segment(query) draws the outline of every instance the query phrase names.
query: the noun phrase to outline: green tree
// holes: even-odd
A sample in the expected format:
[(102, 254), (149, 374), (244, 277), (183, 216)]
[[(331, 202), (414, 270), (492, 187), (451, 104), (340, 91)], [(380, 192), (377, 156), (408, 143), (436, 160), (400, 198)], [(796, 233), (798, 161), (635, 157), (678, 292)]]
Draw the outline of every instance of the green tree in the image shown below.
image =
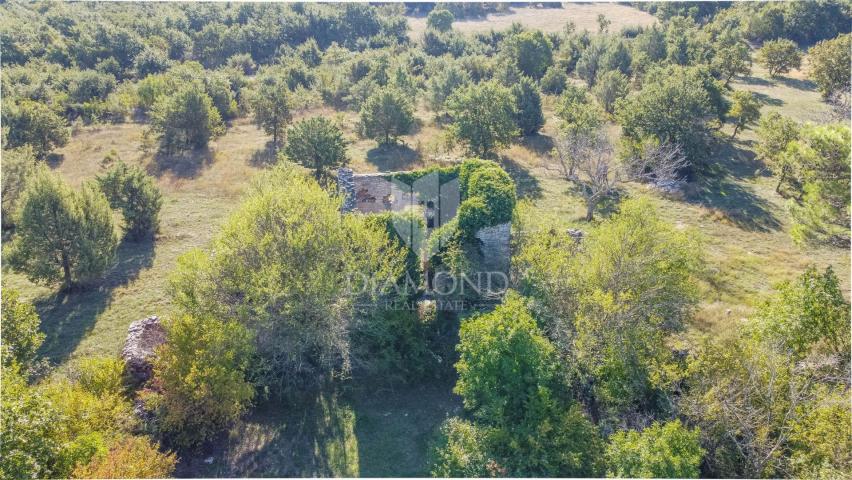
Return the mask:
[(453, 137), (464, 143), (469, 151), (477, 156), (486, 156), (495, 149), (507, 145), (518, 132), (515, 125), (515, 109), (513, 96), (510, 90), (493, 81), (489, 81), (459, 89), (448, 99), (447, 108), (453, 120), (450, 130)]
[(795, 165), (798, 183), (802, 186), (802, 194), (800, 198), (791, 202), (790, 208), (794, 223), (791, 233), (795, 241), (802, 243), (831, 244), (841, 246), (848, 246), (850, 241), (850, 200), (849, 192), (850, 184), (850, 131), (848, 126), (838, 124), (834, 125), (810, 126), (803, 129), (799, 139), (789, 143), (785, 155), (790, 156), (790, 162)]
[(284, 152), (288, 159), (313, 170), (315, 179), (319, 181), (327, 180), (328, 170), (347, 164), (348, 159), (346, 153), (347, 143), (338, 127), (331, 121), (324, 117), (311, 117), (295, 124), (288, 132), (288, 142)]
[(454, 391), (462, 397), (466, 409), (488, 424), (501, 426), (513, 424), (521, 420), (528, 411), (553, 401), (552, 392), (556, 374), (556, 350), (539, 330), (520, 296), (509, 296), (505, 302), (491, 313), (478, 315), (464, 321), (461, 327), (458, 348), (460, 356), (456, 367), (459, 377)]
[(593, 90), (593, 92), (598, 101), (605, 111), (610, 114), (614, 113), (616, 102), (621, 99), (627, 96), (629, 89), (629, 84), (628, 79), (624, 74), (617, 70), (610, 70), (600, 76)]
[(760, 103), (752, 92), (743, 90), (739, 90), (732, 93), (733, 100), (728, 115), (734, 125), (734, 129), (730, 138), (734, 138), (740, 129), (745, 127), (758, 121), (760, 117)]
[(748, 44), (741, 40), (738, 35), (734, 36), (730, 35), (722, 38), (715, 46), (715, 54), (711, 63), (712, 68), (724, 79), (724, 86), (727, 87), (734, 76), (739, 75), (749, 75), (751, 72), (752, 63)]
[(127, 238), (135, 241), (152, 238), (159, 229), (159, 212), (162, 206), (162, 196), (153, 179), (143, 169), (136, 165), (130, 166), (120, 160), (103, 174), (97, 177), (97, 182), (112, 208), (120, 210), (124, 219), (123, 229)]
[(677, 144), (683, 146), (687, 158), (691, 161), (703, 158), (707, 152), (708, 122), (717, 114), (699, 71), (677, 66), (673, 66), (650, 74), (639, 93), (630, 97), (620, 104), (617, 112), (623, 131), (624, 138), (635, 146), (649, 138), (662, 144)]
[(838, 278), (829, 266), (822, 274), (812, 265), (794, 281), (781, 283), (776, 289), (778, 293), (760, 307), (754, 317), (754, 321), (759, 334), (762, 338), (771, 341), (791, 353), (793, 359), (801, 359), (816, 350), (843, 357), (849, 357), (850, 331), (850, 305), (844, 298), (839, 285)]
[(55, 148), (66, 144), (69, 138), (69, 132), (64, 120), (44, 103), (28, 100), (24, 100), (4, 108), (3, 117), (4, 128), (8, 128), (8, 134), (6, 138), (6, 148), (12, 148), (30, 145), (38, 158), (43, 158)]
[(655, 422), (640, 432), (633, 430), (616, 432), (610, 438), (606, 453), (608, 466), (608, 476), (615, 477), (678, 478), (698, 478), (700, 473), (699, 468), (704, 452), (699, 443), (699, 429), (689, 429), (681, 424), (679, 419), (662, 424)]
[(515, 124), (523, 135), (533, 135), (544, 126), (545, 120), (542, 112), (541, 103), (541, 96), (534, 82), (528, 77), (522, 77), (520, 81), (513, 86), (511, 91), (515, 101)]
[(568, 85), (559, 100), (557, 107), (557, 116), (562, 121), (561, 128), (565, 133), (570, 135), (589, 134), (597, 130), (603, 123), (603, 114), (598, 107), (591, 102), (585, 90), (572, 85)]
[(595, 37), (585, 48), (577, 61), (575, 70), (577, 75), (584, 80), (589, 88), (593, 87), (597, 79), (598, 74), (603, 68), (602, 66), (603, 58), (606, 53), (606, 39), (602, 37)]
[(466, 70), (459, 64), (455, 62), (442, 62), (436, 66), (436, 71), (429, 78), (427, 82), (426, 93), (428, 102), (432, 110), (437, 113), (443, 111), (446, 101), (454, 91), (470, 83), (470, 76)]
[(14, 215), (18, 205), (18, 201), (22, 194), (30, 177), (35, 173), (37, 161), (31, 146), (27, 145), (13, 149), (2, 151), (3, 163), (3, 170), (1, 179), (2, 185), (2, 209), (0, 213), (3, 228), (8, 228), (14, 226)]
[(850, 51), (852, 47), (852, 34), (847, 33), (832, 40), (825, 40), (818, 43), (808, 51), (809, 63), (809, 77), (816, 83), (824, 97), (828, 97), (834, 92), (850, 92), (850, 72), (848, 67), (852, 62)]
[(779, 39), (765, 42), (761, 48), (757, 51), (757, 61), (767, 69), (770, 76), (774, 78), (781, 73), (786, 73), (793, 69), (799, 68), (801, 64), (801, 53), (797, 47), (795, 42), (787, 39)]
[(33, 177), (22, 195), (16, 218), (16, 234), (6, 253), (8, 263), (12, 268), (25, 274), (33, 282), (53, 283), (61, 280), (65, 289), (82, 284), (99, 276), (110, 267), (114, 259), (117, 243), (110, 207), (104, 195), (92, 185), (86, 183), (80, 191), (74, 191), (57, 176), (42, 167)]
[(371, 138), (385, 145), (395, 142), (398, 137), (410, 133), (415, 124), (414, 111), (411, 99), (400, 90), (393, 87), (384, 87), (379, 89), (366, 100), (360, 109), (360, 126), (362, 134), (366, 137)]
[(0, 355), (4, 369), (14, 363), (25, 370), (35, 358), (38, 350), (44, 340), (45, 336), (39, 329), (40, 319), (35, 309), (31, 304), (21, 301), (18, 291), (4, 288), (2, 292), (2, 309), (3, 341), (0, 347)]
[(249, 101), (253, 114), (253, 122), (268, 134), (273, 135), (273, 146), (276, 151), (283, 141), (283, 137), (286, 126), (291, 120), (289, 93), (288, 87), (280, 78), (270, 73), (259, 76), (256, 89), (250, 97)]
[(163, 95), (156, 100), (152, 109), (150, 129), (159, 137), (163, 150), (168, 153), (173, 153), (177, 151), (202, 148), (206, 147), (210, 139), (222, 133), (223, 127), (221, 117), (200, 82), (192, 82), (181, 88), (173, 95)]
[(760, 119), (757, 130), (758, 142), (756, 149), (757, 157), (767, 164), (778, 179), (775, 192), (781, 193), (781, 186), (792, 176), (794, 167), (791, 156), (785, 154), (788, 144), (799, 137), (800, 125), (792, 119), (783, 116), (777, 112), (771, 112)]
[(162, 428), (180, 445), (187, 447), (195, 446), (207, 440), (241, 416), (254, 396), (254, 389), (245, 376), (254, 350), (250, 331), (235, 321), (221, 321), (207, 317), (180, 315), (165, 323), (167, 341), (159, 349), (154, 361), (154, 375), (163, 392), (158, 404), (163, 411), (161, 418)]
[(455, 20), (454, 15), (448, 10), (441, 8), (435, 8), (427, 15), (427, 25), (429, 28), (434, 29), (442, 33), (450, 31), (452, 28), (452, 24)]
[(552, 51), (552, 45), (550, 41), (540, 30), (520, 32), (507, 38), (504, 42), (503, 51), (511, 64), (515, 65), (522, 74), (537, 80), (541, 78), (549, 67), (553, 64)]
[(231, 318), (247, 327), (253, 333), (260, 361), (252, 363), (252, 373), (259, 383), (280, 392), (304, 383), (319, 382), (336, 372), (347, 372), (352, 362), (350, 342), (355, 303), (377, 301), (379, 293), (352, 284), (363, 275), (381, 285), (393, 285), (405, 264), (405, 253), (389, 239), (385, 229), (375, 226), (359, 215), (340, 215), (339, 199), (332, 197), (311, 178), (283, 165), (257, 179), (244, 202), (230, 218), (212, 243), (210, 254), (194, 249), (178, 259), (177, 268), (170, 281), (170, 289), (174, 303), (183, 310), (196, 316)]
[(567, 74), (558, 66), (551, 66), (545, 73), (540, 82), (542, 92), (549, 94), (557, 95), (561, 94), (564, 90), (568, 81)]

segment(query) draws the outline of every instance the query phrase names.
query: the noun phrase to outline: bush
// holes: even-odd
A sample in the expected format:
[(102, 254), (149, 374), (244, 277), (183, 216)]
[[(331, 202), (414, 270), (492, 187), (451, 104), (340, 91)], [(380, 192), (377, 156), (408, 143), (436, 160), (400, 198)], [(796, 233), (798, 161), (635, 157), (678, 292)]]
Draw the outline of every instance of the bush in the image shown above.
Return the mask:
[(15, 105), (14, 103), (4, 108), (3, 115), (4, 128), (8, 128), (8, 134), (6, 134), (6, 148), (13, 148), (30, 145), (38, 158), (45, 158), (50, 151), (57, 147), (65, 145), (69, 138), (69, 132), (64, 120), (44, 103), (25, 100)]
[(682, 425), (678, 419), (662, 424), (656, 422), (642, 431), (620, 431), (611, 436), (610, 443), (607, 448), (608, 476), (617, 477), (679, 478), (699, 478), (699, 468), (704, 452), (699, 443), (699, 429), (691, 430)]
[(516, 201), (515, 184), (509, 175), (500, 168), (484, 168), (478, 170), (471, 175), (466, 192), (469, 198), (481, 197), (488, 208), (489, 214), (488, 226), (510, 222)]
[(106, 395), (122, 395), (125, 393), (124, 380), (124, 362), (121, 358), (103, 357), (88, 357), (80, 360), (75, 366), (75, 372), (76, 380), (80, 387), (89, 392), (99, 396)]
[(563, 69), (558, 66), (550, 66), (540, 81), (541, 91), (548, 94), (558, 95), (563, 92), (568, 81), (568, 78)]
[(450, 11), (440, 8), (435, 8), (427, 15), (427, 26), (440, 32), (446, 32), (452, 30), (452, 24), (455, 19), (454, 15)]
[(851, 62), (850, 58), (852, 47), (852, 34), (844, 34), (832, 40), (826, 40), (818, 43), (808, 51), (810, 71), (808, 76), (816, 83), (824, 98), (828, 98), (833, 92), (850, 92), (850, 72), (848, 68)]
[(14, 290), (4, 288), (2, 292), (2, 345), (0, 345), (0, 355), (4, 369), (14, 364), (23, 369), (27, 369), (36, 357), (37, 352), (44, 340), (45, 336), (39, 329), (40, 319), (33, 305), (19, 300), (19, 293)]
[(123, 228), (128, 239), (136, 241), (152, 238), (159, 229), (159, 212), (162, 206), (162, 197), (152, 178), (146, 174), (144, 170), (137, 165), (129, 166), (120, 160), (105, 173), (96, 177), (101, 190), (105, 195), (112, 208), (121, 210), (124, 220)]
[(16, 235), (5, 253), (8, 264), (14, 269), (23, 273), (33, 282), (53, 283), (62, 280), (64, 289), (76, 286), (98, 277), (112, 265), (118, 241), (114, 228), (111, 209), (104, 195), (90, 184), (84, 185), (81, 191), (74, 191), (45, 167), (40, 169), (28, 184), (21, 199), (16, 218)]
[(208, 440), (243, 414), (254, 395), (253, 386), (245, 379), (249, 361), (254, 351), (250, 332), (234, 321), (221, 321), (210, 318), (181, 315), (166, 322), (167, 341), (159, 350), (154, 362), (154, 373), (156, 381), (162, 390), (162, 396), (158, 404), (162, 411), (161, 421), (163, 430), (173, 438), (176, 444), (187, 447), (197, 446)]
[(509, 61), (513, 65), (523, 74), (537, 80), (541, 78), (549, 67), (553, 64), (552, 51), (552, 45), (550, 41), (541, 31), (526, 31), (510, 36), (504, 41), (503, 50)]
[[(494, 467), (499, 467), (487, 451), (487, 427), (481, 427), (453, 416), (442, 424), (440, 430), (440, 435), (431, 453), (431, 476), (436, 477), (456, 477), (463, 478), (495, 476)], [(490, 466), (493, 471), (488, 471)]]
[(106, 453), (95, 455), (89, 463), (81, 465), (74, 469), (73, 478), (167, 478), (173, 475), (177, 460), (175, 453), (162, 453), (158, 445), (146, 437), (140, 436), (125, 436), (116, 442)]

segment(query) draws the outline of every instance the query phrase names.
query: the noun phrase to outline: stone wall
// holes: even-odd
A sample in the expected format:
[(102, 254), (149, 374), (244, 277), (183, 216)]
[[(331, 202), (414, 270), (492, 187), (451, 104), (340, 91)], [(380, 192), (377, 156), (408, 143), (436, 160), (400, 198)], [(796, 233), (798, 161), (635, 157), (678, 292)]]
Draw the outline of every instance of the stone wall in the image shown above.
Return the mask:
[(496, 226), (482, 228), (476, 234), (476, 238), (481, 242), (480, 247), (484, 263), (483, 267), (490, 271), (495, 271), (508, 272), (510, 256), (511, 223), (507, 222)]

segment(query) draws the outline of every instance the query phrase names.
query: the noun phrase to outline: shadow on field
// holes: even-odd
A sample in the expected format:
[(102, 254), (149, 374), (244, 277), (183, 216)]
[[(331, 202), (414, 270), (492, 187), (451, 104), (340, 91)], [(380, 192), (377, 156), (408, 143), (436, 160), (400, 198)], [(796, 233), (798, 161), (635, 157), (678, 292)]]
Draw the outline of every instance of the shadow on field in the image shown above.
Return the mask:
[[(428, 476), (428, 450), (435, 431), (444, 419), (461, 412), (461, 402), (451, 391), (452, 384), (444, 382), (425, 382), (417, 386), (400, 385), (394, 389), (348, 383), (305, 394), (299, 399), (289, 401), (269, 400), (261, 403), (237, 425), (202, 452), (181, 454), (176, 477), (325, 477)], [(212, 463), (204, 462), (212, 456)]]
[(702, 173), (695, 182), (690, 184), (686, 198), (687, 201), (720, 211), (726, 219), (736, 226), (745, 230), (766, 232), (779, 229), (782, 225), (773, 212), (773, 206), (769, 201), (755, 193), (746, 181), (766, 173), (763, 163), (756, 159), (754, 153), (739, 147), (746, 144), (738, 140), (733, 142), (720, 142), (712, 147), (716, 153), (709, 163), (714, 167)]
[(256, 167), (265, 167), (274, 165), (277, 161), (277, 157), (273, 142), (272, 141), (268, 141), (263, 148), (257, 149), (251, 156), (249, 160), (249, 165)]
[[(123, 242), (119, 247), (117, 253), (117, 263), (108, 271), (103, 279), (82, 289), (70, 291), (58, 291), (33, 303), (41, 319), (41, 328), (46, 337), (41, 349), (42, 354), (57, 364), (66, 361), (82, 339), (94, 326), (97, 318), (111, 303), (113, 289), (126, 285), (136, 279), (141, 271), (151, 267), (154, 259), (154, 241), (144, 242)], [(145, 314), (141, 311), (140, 318)]]
[(199, 149), (180, 153), (168, 154), (161, 152), (156, 153), (154, 160), (154, 172), (149, 172), (156, 176), (160, 176), (165, 173), (169, 172), (180, 178), (191, 179), (199, 176), (202, 169), (210, 165), (214, 160), (214, 153), (207, 147)]
[(534, 199), (541, 198), (542, 192), (539, 182), (532, 174), (530, 170), (513, 159), (505, 155), (499, 155), (498, 162), (514, 180), (516, 184), (517, 194), (519, 198), (527, 198)]
[(786, 103), (782, 100), (763, 93), (757, 92), (752, 92), (753, 94), (758, 100), (761, 104), (773, 106), (782, 106)]
[(809, 80), (805, 79), (800, 79), (785, 77), (780, 77), (776, 80), (780, 83), (790, 88), (808, 91), (816, 91), (817, 87), (815, 83)]
[(367, 151), (366, 160), (370, 163), (376, 166), (379, 171), (394, 171), (407, 170), (411, 168), (411, 164), (420, 161), (420, 155), (418, 152), (407, 145), (401, 144), (393, 144), (389, 145), (380, 145)]

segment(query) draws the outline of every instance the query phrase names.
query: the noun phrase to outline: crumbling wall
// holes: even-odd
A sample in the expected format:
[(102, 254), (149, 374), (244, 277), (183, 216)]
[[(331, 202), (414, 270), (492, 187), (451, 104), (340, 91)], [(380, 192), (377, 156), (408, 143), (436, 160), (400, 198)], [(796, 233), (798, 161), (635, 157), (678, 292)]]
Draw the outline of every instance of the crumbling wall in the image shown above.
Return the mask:
[(338, 185), (345, 198), (343, 211), (358, 211), (364, 213), (378, 213), (390, 211), (399, 212), (412, 205), (412, 194), (410, 190), (403, 190), (395, 183), (388, 180), (392, 173), (354, 174), (351, 169), (341, 168), (338, 172)]
[(511, 223), (507, 222), (502, 224), (483, 228), (478, 231), (475, 236), (480, 242), (480, 249), (483, 259), (484, 267), (489, 271), (498, 271), (507, 273), (509, 269), (511, 227)]

